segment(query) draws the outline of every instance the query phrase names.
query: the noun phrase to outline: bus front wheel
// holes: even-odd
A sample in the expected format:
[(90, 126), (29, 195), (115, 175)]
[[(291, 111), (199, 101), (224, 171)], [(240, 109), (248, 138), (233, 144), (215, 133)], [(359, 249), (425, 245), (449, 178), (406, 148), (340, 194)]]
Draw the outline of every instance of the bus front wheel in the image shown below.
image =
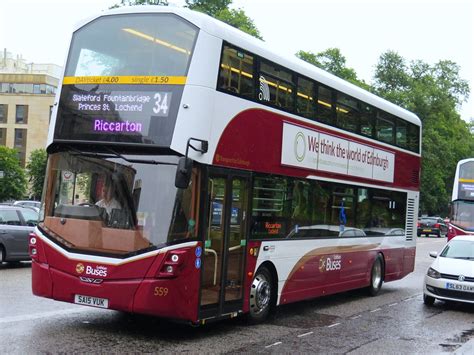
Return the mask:
[(372, 296), (376, 296), (379, 292), (382, 286), (383, 280), (383, 260), (382, 255), (378, 254), (372, 266), (371, 272), (370, 283), (368, 290), (370, 295)]
[(266, 319), (270, 312), (272, 306), (273, 292), (274, 292), (272, 276), (269, 270), (265, 267), (261, 267), (256, 273), (251, 286), (250, 293), (250, 300), (249, 321), (252, 323), (257, 323)]

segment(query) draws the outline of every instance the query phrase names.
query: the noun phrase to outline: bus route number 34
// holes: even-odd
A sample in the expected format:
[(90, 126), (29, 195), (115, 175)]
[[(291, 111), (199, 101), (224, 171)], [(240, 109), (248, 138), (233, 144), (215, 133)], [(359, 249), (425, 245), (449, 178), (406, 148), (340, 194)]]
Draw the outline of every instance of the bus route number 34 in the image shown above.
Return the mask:
[(155, 92), (154, 97), (155, 102), (154, 104), (153, 111), (157, 116), (166, 117), (168, 116), (171, 98), (171, 92)]
[(154, 290), (154, 295), (159, 297), (163, 297), (167, 296), (168, 292), (169, 291), (167, 287), (155, 287)]

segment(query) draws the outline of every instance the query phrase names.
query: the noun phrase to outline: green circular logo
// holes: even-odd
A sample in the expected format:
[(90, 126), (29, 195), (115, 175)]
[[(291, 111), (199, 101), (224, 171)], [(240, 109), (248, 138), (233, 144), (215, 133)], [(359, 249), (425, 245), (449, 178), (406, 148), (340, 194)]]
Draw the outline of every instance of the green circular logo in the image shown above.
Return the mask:
[(305, 137), (303, 133), (302, 132), (298, 132), (295, 137), (294, 145), (294, 149), (295, 157), (296, 158), (298, 162), (302, 162), (304, 160), (306, 152), (306, 146)]

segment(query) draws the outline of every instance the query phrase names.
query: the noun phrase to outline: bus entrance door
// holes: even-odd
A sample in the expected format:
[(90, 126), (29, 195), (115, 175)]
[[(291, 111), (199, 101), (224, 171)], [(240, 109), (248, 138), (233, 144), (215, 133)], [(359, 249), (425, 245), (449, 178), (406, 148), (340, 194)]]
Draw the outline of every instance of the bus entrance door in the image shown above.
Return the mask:
[(208, 184), (208, 206), (207, 233), (205, 237), (202, 270), (200, 304), (200, 319), (232, 314), (242, 309), (243, 301), (244, 268), (248, 211), (249, 177), (242, 174), (226, 173), (221, 170), (210, 170)]

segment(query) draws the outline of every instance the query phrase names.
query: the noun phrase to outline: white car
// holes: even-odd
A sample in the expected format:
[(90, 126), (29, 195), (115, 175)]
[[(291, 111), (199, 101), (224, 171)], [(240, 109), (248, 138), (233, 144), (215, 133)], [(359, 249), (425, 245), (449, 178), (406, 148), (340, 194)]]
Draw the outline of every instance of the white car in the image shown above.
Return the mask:
[(440, 253), (430, 252), (430, 256), (436, 259), (429, 268), (424, 280), (424, 291), (423, 300), (426, 305), (433, 305), (435, 299), (453, 301), (458, 301), (470, 303), (474, 303), (474, 236), (458, 236), (449, 241)]

